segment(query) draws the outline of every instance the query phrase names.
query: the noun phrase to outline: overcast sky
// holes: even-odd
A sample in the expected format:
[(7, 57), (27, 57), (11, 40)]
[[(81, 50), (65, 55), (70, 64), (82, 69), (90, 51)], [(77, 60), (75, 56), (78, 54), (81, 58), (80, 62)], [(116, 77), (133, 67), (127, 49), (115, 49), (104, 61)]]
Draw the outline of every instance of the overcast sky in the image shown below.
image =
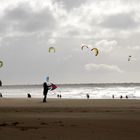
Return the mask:
[[(0, 0), (0, 59), (4, 64), (2, 68), (0, 68), (0, 78), (3, 82), (3, 84), (40, 84), (45, 80), (46, 76), (50, 76), (50, 81), (56, 83), (101, 83), (108, 82), (106, 83), (117, 82), (140, 82), (140, 6), (140, 0)], [(93, 52), (89, 50), (95, 47), (99, 49), (99, 55), (95, 56)], [(80, 50), (83, 43), (90, 47), (88, 49)], [(55, 54), (54, 52), (49, 53), (48, 49), (53, 46), (56, 50)], [(131, 55), (131, 61), (128, 61), (128, 56)]]

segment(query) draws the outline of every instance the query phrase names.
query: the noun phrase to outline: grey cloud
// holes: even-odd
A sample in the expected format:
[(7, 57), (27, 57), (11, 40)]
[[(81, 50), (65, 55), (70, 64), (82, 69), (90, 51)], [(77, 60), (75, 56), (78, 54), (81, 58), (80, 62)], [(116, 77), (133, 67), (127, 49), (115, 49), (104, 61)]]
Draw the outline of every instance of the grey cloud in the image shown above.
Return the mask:
[(33, 15), (30, 20), (27, 21), (25, 25), (23, 25), (23, 30), (29, 31), (44, 30), (44, 29), (49, 30), (54, 28), (55, 26), (55, 22), (56, 22), (49, 10), (45, 9), (47, 10), (40, 11), (42, 12)]
[(7, 23), (6, 22), (1, 20), (0, 25), (0, 34), (3, 34), (7, 29)]
[(79, 36), (80, 34), (80, 32), (76, 30), (71, 30), (68, 32), (69, 36)]
[(125, 47), (129, 45), (130, 46), (136, 46), (140, 45), (140, 41), (139, 37), (140, 35), (139, 31), (137, 32), (130, 33), (132, 34), (126, 38), (122, 38), (122, 36), (117, 36), (113, 39), (116, 39), (120, 42), (118, 43)]
[(136, 4), (137, 2), (137, 5), (140, 1), (138, 0), (121, 0), (122, 3), (127, 4)]
[[(117, 14), (106, 17), (103, 18), (101, 13), (99, 18), (91, 14), (90, 19), (85, 21), (77, 26), (78, 22), (76, 24), (71, 24), (77, 17), (82, 19), (82, 20), (88, 16), (88, 12), (82, 13), (82, 5), (86, 1), (82, 0), (56, 0), (56, 2), (63, 2), (66, 8), (64, 9), (59, 5), (52, 5), (56, 11), (50, 11), (48, 8), (42, 9), (37, 8), (35, 13), (28, 3), (23, 5), (21, 4), (9, 10), (8, 4), (4, 15), (0, 19), (0, 33), (1, 37), (7, 33), (22, 32), (21, 36), (17, 34), (14, 36), (7, 36), (2, 40), (0, 48), (0, 59), (5, 63), (1, 71), (1, 79), (5, 83), (17, 84), (30, 83), (42, 83), (42, 81), (46, 75), (50, 76), (52, 80), (58, 83), (95, 82), (110, 82), (114, 81), (116, 82), (127, 81), (127, 82), (140, 81), (138, 76), (140, 69), (140, 61), (139, 51), (135, 50), (137, 47), (130, 50), (127, 46), (140, 46), (140, 41), (139, 37), (140, 35), (139, 30), (130, 32), (132, 35), (122, 39), (122, 32), (118, 36), (117, 31), (122, 31), (125, 29), (133, 29), (138, 26), (138, 23), (134, 20), (133, 13), (128, 14)], [(101, 45), (100, 53), (98, 57), (96, 57), (91, 53), (86, 51), (82, 51), (80, 45), (84, 43), (88, 44), (96, 48), (97, 42), (101, 42), (98, 45)], [(110, 31), (104, 34), (104, 29), (100, 26), (115, 29), (113, 38), (108, 37), (108, 34), (113, 31)], [(53, 45), (56, 49), (56, 53), (48, 53), (48, 48)], [(137, 60), (133, 60), (129, 64), (127, 60), (129, 53)], [(59, 19), (55, 19), (52, 12), (57, 12)], [(111, 53), (104, 53), (101, 49), (112, 50)], [(98, 27), (98, 24), (101, 18), (105, 20)], [(90, 22), (93, 18), (95, 23), (90, 26)], [(63, 10), (70, 10), (70, 11), (63, 14)], [(67, 23), (65, 24), (61, 26), (62, 21)], [(99, 40), (109, 40), (109, 42), (103, 41), (103, 42)], [(113, 46), (118, 42), (117, 48)], [(60, 17), (59, 14), (65, 16), (67, 17)], [(110, 42), (110, 40), (114, 40), (117, 42)], [(88, 3), (84, 6), (88, 8)], [(71, 19), (69, 22), (69, 15)], [(89, 1), (93, 2), (92, 0), (86, 0)], [(99, 1), (95, 0), (94, 3)], [(72, 9), (80, 7), (78, 9)], [(57, 24), (58, 21), (61, 24)], [(87, 28), (84, 26), (88, 25)]]
[(88, 1), (86, 0), (73, 0), (75, 1), (71, 0), (60, 0), (55, 2), (62, 3), (67, 10), (68, 10), (81, 6), (81, 4), (85, 4), (84, 3)]
[(65, 36), (73, 38), (71, 37), (77, 37), (81, 35), (81, 30), (79, 28), (71, 26), (69, 26), (68, 28), (67, 26), (67, 29), (65, 29), (64, 37)]
[(121, 13), (117, 14), (111, 15), (107, 17), (106, 17), (100, 25), (103, 27), (114, 29), (122, 29), (120, 30), (134, 29), (138, 27), (139, 26), (139, 22), (138, 24), (134, 19), (134, 13)]
[(124, 72), (116, 65), (114, 65), (100, 64), (99, 65), (92, 63), (88, 64), (86, 64), (85, 67), (86, 70), (91, 71), (105, 73), (115, 72), (122, 73)]
[(30, 5), (20, 5), (22, 4), (18, 5), (18, 6), (14, 8), (9, 10), (10, 9), (6, 9), (5, 12), (5, 19), (15, 21), (13, 20), (18, 21), (16, 20), (20, 21), (19, 20), (23, 21), (28, 19), (31, 18), (31, 17), (33, 13), (32, 9), (28, 6)]
[(27, 5), (25, 8), (25, 4), (23, 7), (21, 4), (14, 8), (9, 10), (5, 10), (5, 12), (4, 16), (0, 19), (2, 22), (0, 24), (0, 31), (4, 32), (8, 32), (12, 31), (12, 33), (16, 32), (29, 33), (40, 31), (51, 31), (55, 28), (56, 22), (56, 21), (52, 14), (50, 10), (46, 8), (46, 9), (41, 10), (37, 12), (33, 11), (32, 8)]

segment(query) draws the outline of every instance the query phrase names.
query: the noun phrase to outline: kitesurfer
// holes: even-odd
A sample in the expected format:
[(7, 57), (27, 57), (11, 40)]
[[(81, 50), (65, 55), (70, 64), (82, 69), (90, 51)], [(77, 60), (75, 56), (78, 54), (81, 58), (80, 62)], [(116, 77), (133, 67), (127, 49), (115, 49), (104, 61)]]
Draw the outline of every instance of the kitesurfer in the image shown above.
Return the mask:
[(121, 95), (120, 98), (121, 99), (124, 97)]
[(46, 82), (44, 82), (43, 85), (43, 96), (44, 94), (43, 102), (46, 102), (47, 95), (48, 91), (49, 90), (51, 86), (48, 86)]
[(0, 95), (1, 99), (3, 97), (1, 92)]
[(31, 98), (31, 94), (29, 93), (27, 93), (27, 97), (30, 98)]
[(0, 86), (2, 86), (2, 81), (0, 79)]
[(88, 100), (89, 98), (89, 94), (86, 94), (87, 98)]
[(114, 100), (115, 97), (113, 93), (112, 97)]

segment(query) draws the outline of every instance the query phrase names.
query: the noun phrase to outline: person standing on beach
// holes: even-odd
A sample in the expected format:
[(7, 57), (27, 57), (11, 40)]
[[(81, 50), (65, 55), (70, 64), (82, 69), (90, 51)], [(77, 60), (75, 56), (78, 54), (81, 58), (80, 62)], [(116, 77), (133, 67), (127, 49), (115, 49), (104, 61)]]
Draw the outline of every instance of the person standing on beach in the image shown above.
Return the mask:
[(88, 100), (89, 98), (89, 94), (86, 94), (87, 98)]
[(45, 81), (43, 84), (43, 96), (44, 94), (43, 102), (46, 102), (47, 94), (50, 87), (50, 85), (49, 87)]

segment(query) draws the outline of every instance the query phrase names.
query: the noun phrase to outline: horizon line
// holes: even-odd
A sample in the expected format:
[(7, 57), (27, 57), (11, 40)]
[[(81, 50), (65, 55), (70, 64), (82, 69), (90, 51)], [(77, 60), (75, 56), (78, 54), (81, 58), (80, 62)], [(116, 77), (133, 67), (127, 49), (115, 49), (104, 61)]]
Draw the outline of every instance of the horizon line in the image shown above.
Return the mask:
[[(54, 83), (57, 85), (77, 85), (84, 84), (82, 85), (94, 84), (92, 85), (96, 84), (100, 84), (98, 85), (105, 84), (140, 84), (140, 82), (105, 82), (107, 83), (103, 82), (105, 83)], [(35, 84), (4, 84), (1, 86), (32, 86), (30, 85), (34, 86), (32, 85), (36, 86), (43, 85), (38, 83), (38, 84), (33, 83)]]

